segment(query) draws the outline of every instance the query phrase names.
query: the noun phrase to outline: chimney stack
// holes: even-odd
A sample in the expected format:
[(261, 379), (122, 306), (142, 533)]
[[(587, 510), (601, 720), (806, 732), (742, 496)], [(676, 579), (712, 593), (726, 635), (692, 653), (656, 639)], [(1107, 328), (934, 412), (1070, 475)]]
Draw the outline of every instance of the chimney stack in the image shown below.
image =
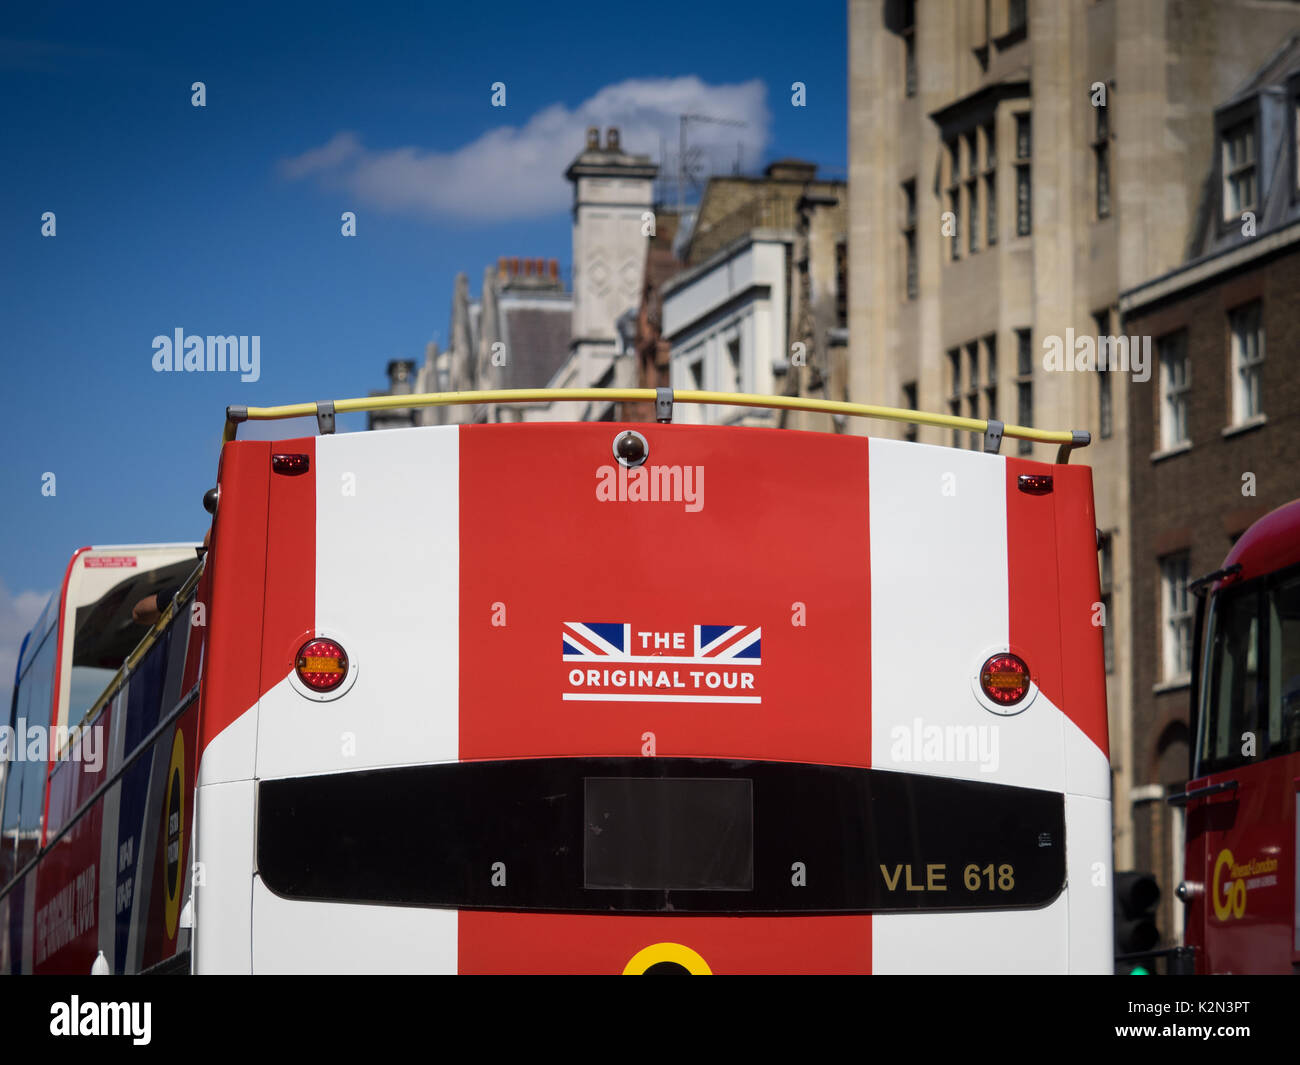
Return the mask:
[(549, 272), (551, 280), (554, 281), (558, 279), (558, 260), (553, 258), (549, 260)]

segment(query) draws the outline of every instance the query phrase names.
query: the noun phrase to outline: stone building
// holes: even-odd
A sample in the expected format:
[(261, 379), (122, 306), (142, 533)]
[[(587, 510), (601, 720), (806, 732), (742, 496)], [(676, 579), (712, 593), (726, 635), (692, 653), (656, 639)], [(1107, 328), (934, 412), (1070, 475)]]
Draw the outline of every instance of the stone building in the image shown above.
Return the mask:
[(1292, 38), (1243, 86), (1203, 120), (1217, 148), (1207, 166), (1186, 263), (1123, 294), (1119, 301), (1124, 333), (1151, 338), (1156, 364), (1149, 382), (1127, 385), (1130, 525), (1128, 550), (1133, 594), (1132, 764), (1135, 852), (1166, 888), (1159, 927), (1173, 935), (1182, 925), (1181, 909), (1169, 890), (1182, 879), (1183, 809), (1163, 802), (1189, 779), (1191, 663), (1195, 603), (1187, 583), (1220, 567), (1231, 545), (1250, 524), (1273, 508), (1300, 496), (1300, 173), (1300, 38)]
[[(663, 307), (662, 288), (682, 267), (674, 251), (674, 243), (678, 233), (680, 216), (677, 212), (659, 207), (656, 212), (654, 231), (647, 241), (641, 297), (636, 311), (633, 343), (637, 360), (637, 387), (646, 388), (668, 387), (670, 383), (670, 345), (663, 335)], [(630, 403), (622, 405), (621, 419), (629, 421), (655, 421), (654, 403)]]
[[(1098, 522), (1112, 546), (1106, 599), (1116, 864), (1127, 869), (1140, 860), (1131, 826), (1133, 648), (1129, 461), (1130, 391), (1118, 374), (1047, 371), (1044, 346), (1077, 336), (1116, 335), (1118, 295), (1177, 267), (1186, 257), (1216, 143), (1207, 117), (1300, 25), (1298, 5), (1248, 0), (988, 0), (983, 3), (916, 3), (912, 0), (850, 0), (849, 271), (854, 287), (849, 309), (849, 394), (856, 401), (941, 411), (1050, 428), (1092, 430), (1093, 444), (1074, 459), (1093, 465)], [(952, 432), (872, 422), (871, 433), (961, 444)], [(1051, 449), (1022, 444), (1003, 450), (1051, 460)]]
[[(617, 127), (608, 128), (603, 146), (598, 128), (587, 129), (585, 146), (565, 172), (573, 187), (572, 290), (566, 292), (556, 259), (502, 259), (485, 270), (479, 299), (472, 299), (465, 274), (456, 275), (447, 351), (431, 343), (417, 372), (400, 360), (390, 364), (390, 390), (424, 392), (519, 388), (637, 387), (641, 371), (634, 349), (636, 313), (641, 301), (649, 235), (653, 227), (653, 188), (657, 167), (645, 156), (624, 151)], [(387, 411), (370, 418), (370, 427), (510, 420), (613, 420), (617, 405), (609, 402), (570, 403), (432, 408), (421, 411)]]
[[(557, 259), (500, 258), (496, 266), (485, 269), (479, 300), (472, 300), (464, 273), (457, 276), (453, 294), (449, 348), (441, 352), (433, 342), (427, 346), (425, 360), (417, 369), (413, 361), (395, 360), (388, 364), (389, 388), (382, 395), (509, 388), (543, 388), (569, 359), (573, 300), (560, 278)], [(455, 406), (381, 411), (370, 414), (368, 428), (519, 419), (520, 411), (514, 407)]]
[[(844, 338), (847, 315), (845, 182), (817, 179), (815, 164), (787, 158), (768, 165), (762, 177), (711, 177), (700, 204), (676, 240), (683, 269), (662, 286), (662, 337), (670, 346), (669, 384), (678, 389), (767, 394), (815, 394), (840, 399), (847, 380)], [(775, 411), (754, 408), (686, 407), (678, 420), (833, 429), (828, 416), (796, 415), (781, 417)]]

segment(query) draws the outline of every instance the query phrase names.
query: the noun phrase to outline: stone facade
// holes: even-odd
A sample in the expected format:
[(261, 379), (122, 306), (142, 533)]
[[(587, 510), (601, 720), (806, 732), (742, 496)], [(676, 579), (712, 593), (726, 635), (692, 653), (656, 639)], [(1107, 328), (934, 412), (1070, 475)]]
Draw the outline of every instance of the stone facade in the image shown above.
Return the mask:
[[(846, 226), (847, 191), (844, 182), (817, 179), (815, 164), (786, 158), (768, 165), (762, 178), (718, 177), (710, 179), (700, 204), (678, 236), (677, 247), (684, 269), (663, 287), (663, 335), (670, 345), (670, 384), (678, 389), (844, 398), (848, 365), (845, 357), (847, 233)], [(683, 416), (694, 421), (777, 426), (832, 431), (838, 427), (828, 416), (747, 408), (692, 408)]]
[[(1043, 358), (1046, 338), (1117, 333), (1119, 293), (1179, 266), (1193, 241), (1215, 137), (1204, 116), (1238, 89), (1300, 23), (1295, 5), (1213, 0), (992, 0), (985, 4), (919, 4), (905, 0), (851, 0), (849, 12), (850, 130), (849, 272), (854, 286), (849, 311), (849, 393), (857, 401), (985, 417), (1055, 429), (1090, 429), (1094, 443), (1075, 458), (1093, 465), (1098, 523), (1112, 543), (1109, 625), (1113, 652), (1108, 679), (1117, 868), (1128, 868), (1147, 857), (1135, 848), (1129, 792), (1134, 779), (1132, 578), (1130, 574), (1129, 390), (1101, 374), (1045, 372)], [(922, 428), (909, 435), (931, 443), (954, 443), (952, 432)], [(903, 436), (902, 425), (871, 423), (872, 434)], [(1050, 449), (1039, 447), (1030, 454), (1050, 461)]]

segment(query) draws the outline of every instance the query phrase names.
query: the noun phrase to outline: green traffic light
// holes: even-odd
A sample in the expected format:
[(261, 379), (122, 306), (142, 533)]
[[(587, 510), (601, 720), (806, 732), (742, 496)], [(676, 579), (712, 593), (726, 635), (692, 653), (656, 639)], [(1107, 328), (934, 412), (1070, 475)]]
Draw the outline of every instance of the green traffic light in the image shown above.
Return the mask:
[(1130, 971), (1130, 975), (1150, 975), (1148, 970), (1141, 966), (1136, 966)]

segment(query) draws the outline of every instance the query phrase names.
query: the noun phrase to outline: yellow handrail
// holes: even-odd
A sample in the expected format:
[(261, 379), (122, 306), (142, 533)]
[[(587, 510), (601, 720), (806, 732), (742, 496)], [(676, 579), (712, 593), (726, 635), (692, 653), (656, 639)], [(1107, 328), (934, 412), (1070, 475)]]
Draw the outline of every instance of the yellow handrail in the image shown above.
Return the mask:
[[(449, 392), (367, 397), (331, 401), (333, 414), (437, 406), (488, 404), (514, 404), (579, 401), (655, 402), (661, 391), (650, 388), (540, 388)], [(922, 412), (908, 409), (790, 396), (774, 396), (691, 390), (663, 390), (675, 402), (783, 409), (881, 419), (942, 428), (987, 433), (989, 420)], [(317, 402), (266, 407), (228, 407), (223, 442), (234, 440), (238, 423), (247, 420), (273, 420), (327, 414)], [(1059, 444), (1064, 451), (1088, 445), (1091, 436), (1087, 432), (1047, 430), (1008, 424), (1002, 426), (1001, 435), (1035, 442)]]

